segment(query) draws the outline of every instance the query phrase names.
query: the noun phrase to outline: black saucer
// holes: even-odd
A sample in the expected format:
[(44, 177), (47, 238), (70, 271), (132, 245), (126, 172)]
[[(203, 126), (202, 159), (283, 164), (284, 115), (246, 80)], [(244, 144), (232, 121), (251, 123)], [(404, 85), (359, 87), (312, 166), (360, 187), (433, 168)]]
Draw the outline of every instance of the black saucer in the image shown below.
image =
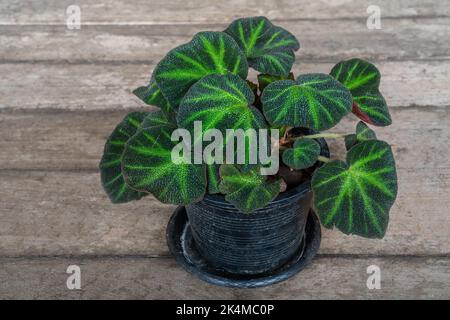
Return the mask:
[(290, 261), (278, 269), (269, 273), (256, 275), (241, 275), (231, 274), (219, 269), (209, 266), (207, 261), (201, 256), (196, 248), (189, 225), (186, 212), (184, 207), (180, 206), (174, 212), (168, 224), (166, 234), (167, 243), (170, 251), (177, 261), (184, 269), (205, 281), (217, 285), (241, 288), (251, 288), (267, 286), (288, 279), (300, 271), (308, 265), (319, 249), (321, 237), (320, 223), (315, 213), (311, 210), (308, 217), (305, 229), (305, 237), (303, 241), (303, 245)]

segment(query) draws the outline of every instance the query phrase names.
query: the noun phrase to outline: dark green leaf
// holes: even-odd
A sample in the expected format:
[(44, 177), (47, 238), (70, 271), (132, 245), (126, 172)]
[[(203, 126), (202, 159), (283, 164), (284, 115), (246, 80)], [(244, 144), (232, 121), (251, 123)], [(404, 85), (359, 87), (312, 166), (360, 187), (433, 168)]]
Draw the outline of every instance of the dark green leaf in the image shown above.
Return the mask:
[(363, 141), (368, 140), (376, 139), (376, 135), (374, 131), (369, 128), (364, 122), (360, 121), (359, 121), (356, 127), (356, 134), (352, 134), (348, 135), (345, 137), (345, 141), (346, 149), (348, 150), (352, 147), (358, 143)]
[(369, 91), (360, 90), (353, 93), (353, 107), (352, 112), (362, 120), (370, 124), (378, 126), (389, 126), (392, 122), (385, 99), (377, 89), (372, 89)]
[(149, 85), (137, 88), (133, 92), (137, 97), (147, 104), (155, 106), (160, 108), (164, 111), (168, 113), (174, 112), (170, 104), (164, 96), (154, 80), (152, 79)]
[(216, 194), (220, 192), (219, 187), (220, 179), (220, 175), (219, 171), (220, 167), (220, 164), (209, 164), (211, 165), (206, 165), (207, 170), (208, 192), (210, 194)]
[(281, 186), (281, 179), (269, 181), (267, 176), (260, 174), (260, 170), (257, 166), (245, 171), (239, 170), (236, 166), (227, 164), (220, 167), (220, 173), (222, 180), (219, 186), (221, 192), (225, 195), (225, 199), (232, 204), (243, 213), (248, 213), (264, 207), (279, 194)]
[(293, 73), (292, 72), (287, 76), (275, 76), (267, 74), (260, 74), (257, 76), (258, 80), (259, 87), (261, 92), (270, 84), (273, 82), (281, 80), (285, 80), (289, 79), (291, 80), (295, 80)]
[(152, 128), (156, 127), (156, 128), (169, 126), (169, 127), (174, 125), (175, 124), (175, 120), (171, 115), (173, 114), (168, 114), (161, 111), (155, 111), (148, 113), (148, 114), (144, 119), (141, 124), (141, 128)]
[(286, 30), (280, 27), (273, 25), (266, 17), (252, 17), (235, 20), (225, 31), (233, 37), (245, 53), (249, 66), (260, 72), (275, 75), (287, 75), (290, 71), (295, 58), (294, 51), (298, 50), (300, 46), (296, 38)]
[(235, 41), (228, 34), (221, 32), (200, 32), (188, 43), (180, 46), (170, 51), (166, 56), (157, 66), (154, 72), (155, 79), (158, 86), (171, 105), (177, 108), (182, 98), (193, 84), (205, 76), (212, 74), (225, 74), (229, 72), (238, 75), (244, 79), (247, 77), (248, 67), (245, 56)]
[(255, 96), (256, 97), (258, 93), (258, 85), (257, 85), (251, 81), (247, 80), (246, 81), (247, 83), (250, 88)]
[(196, 83), (189, 91), (181, 102), (177, 118), (178, 125), (182, 128), (193, 130), (194, 121), (202, 121), (203, 131), (213, 128), (218, 129), (224, 134), (226, 129), (236, 129), (261, 128), (265, 127), (264, 117), (256, 108), (251, 106), (253, 104), (255, 97), (251, 89), (244, 80), (235, 75), (229, 73), (225, 75), (210, 75), (205, 77)]
[(314, 165), (318, 158), (321, 150), (320, 145), (313, 139), (309, 139), (305, 138), (296, 140), (292, 148), (287, 149), (283, 152), (282, 157), (283, 162), (290, 167), (297, 170), (308, 168)]
[(369, 140), (376, 139), (376, 135), (374, 131), (369, 128), (364, 122), (360, 121), (359, 121), (356, 127), (356, 133), (358, 142)]
[[(195, 165), (188, 162), (177, 164), (172, 161), (171, 155), (172, 149), (179, 143), (171, 141), (171, 133), (177, 128), (175, 124), (167, 123), (160, 126), (150, 126), (141, 129), (127, 142), (123, 157), (123, 171), (126, 182), (135, 189), (151, 193), (163, 203), (170, 203), (183, 205), (195, 202), (201, 199), (205, 193), (206, 185), (206, 174), (204, 165)], [(145, 120), (148, 122), (155, 123), (155, 121)]]
[(194, 121), (201, 121), (203, 133), (209, 129), (219, 129), (224, 136), (225, 144), (227, 139), (227, 129), (244, 129), (242, 130), (265, 128), (266, 124), (263, 116), (258, 109), (252, 106), (255, 97), (251, 89), (245, 81), (235, 75), (229, 73), (225, 75), (210, 75), (205, 77), (193, 85), (181, 102), (177, 118), (177, 122), (179, 127), (188, 129), (193, 135), (194, 129)]
[(389, 218), (389, 211), (395, 200), (397, 193), (397, 179), (394, 159), (391, 148), (386, 142), (375, 140), (367, 140), (357, 144), (348, 151), (346, 162), (335, 160), (325, 164), (315, 171), (312, 181), (315, 207), (325, 227), (330, 229), (333, 225), (346, 234), (354, 234), (370, 238), (382, 238), (386, 231)]
[(353, 95), (353, 113), (359, 117), (364, 121), (371, 124), (379, 126), (385, 126), (391, 124), (392, 122), (385, 100), (379, 91), (380, 73), (374, 65), (366, 61), (359, 59), (350, 59), (339, 63), (333, 67), (330, 74), (347, 87)]
[(122, 174), (121, 166), (122, 162), (122, 157), (126, 142), (135, 134), (143, 120), (150, 113), (146, 112), (133, 112), (128, 114), (118, 126), (114, 130), (106, 142), (103, 155), (100, 164), (101, 181), (104, 189), (112, 202), (115, 203), (122, 203), (142, 198), (146, 193), (139, 192), (131, 188), (126, 184)]
[[(210, 75), (203, 78), (194, 85), (191, 88), (181, 102), (177, 118), (178, 126), (189, 130), (194, 137), (194, 122), (199, 120), (202, 124), (202, 133), (204, 134), (207, 130), (212, 129), (220, 130), (224, 138), (224, 146), (230, 136), (226, 129), (240, 129), (244, 130), (251, 129), (258, 129), (266, 127), (265, 119), (259, 110), (252, 105), (254, 101), (255, 97), (251, 89), (246, 82), (234, 74), (229, 73), (225, 75)], [(246, 136), (245, 155), (245, 162), (248, 163), (250, 146), (252, 143), (256, 143), (252, 136)], [(235, 150), (242, 152), (242, 150)]]
[(352, 147), (358, 143), (356, 138), (356, 134), (348, 134), (350, 135), (346, 135), (344, 139), (345, 139), (345, 146), (347, 151), (352, 148)]
[(325, 74), (306, 74), (298, 77), (296, 81), (290, 80), (283, 80), (274, 82), (267, 86), (263, 92), (261, 98), (264, 114), (270, 123), (274, 125), (286, 125), (294, 127), (305, 127), (320, 131), (328, 129), (332, 127), (340, 121), (343, 116), (350, 112), (352, 105), (352, 98), (350, 92), (340, 83), (330, 76)]

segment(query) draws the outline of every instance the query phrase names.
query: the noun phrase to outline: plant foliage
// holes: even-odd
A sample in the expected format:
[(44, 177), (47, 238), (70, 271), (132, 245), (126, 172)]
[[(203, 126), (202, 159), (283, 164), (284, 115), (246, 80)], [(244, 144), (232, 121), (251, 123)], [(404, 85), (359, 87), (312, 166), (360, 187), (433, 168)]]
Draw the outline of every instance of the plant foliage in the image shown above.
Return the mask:
[(308, 168), (314, 165), (318, 158), (320, 154), (321, 149), (319, 143), (312, 139), (301, 138), (294, 142), (293, 148), (290, 148), (283, 151), (282, 158), (283, 162), (291, 168), (298, 170)]
[(376, 135), (374, 131), (369, 128), (364, 122), (360, 121), (359, 121), (356, 127), (356, 133), (345, 136), (345, 145), (347, 150), (348, 150), (353, 146), (360, 142), (367, 140), (374, 139), (376, 139)]
[[(367, 125), (386, 126), (392, 122), (384, 99), (380, 92), (380, 73), (374, 65), (361, 59), (343, 60), (333, 67), (330, 74), (313, 73), (294, 76), (291, 70), (295, 59), (294, 53), (300, 46), (294, 35), (263, 17), (251, 17), (235, 20), (223, 32), (211, 31), (201, 32), (193, 36), (192, 40), (173, 49), (157, 64), (148, 84), (132, 91), (144, 103), (160, 109), (129, 113), (113, 131), (106, 142), (100, 166), (102, 184), (112, 202), (121, 203), (139, 199), (150, 193), (164, 203), (186, 205), (201, 201), (206, 194), (220, 193), (242, 213), (251, 213), (265, 207), (287, 188), (286, 172), (311, 180), (315, 208), (324, 226), (330, 228), (334, 226), (345, 233), (377, 238), (384, 236), (388, 225), (389, 211), (394, 202), (397, 191), (395, 164), (390, 146), (385, 142), (378, 140), (374, 131)], [(245, 153), (245, 161), (236, 163), (221, 153), (227, 142), (235, 140), (232, 129), (244, 132), (254, 130), (279, 131), (279, 141), (270, 141), (282, 150), (276, 157), (282, 164), (282, 170), (268, 175), (262, 174), (269, 164), (261, 162), (248, 163), (250, 151), (261, 146), (254, 136), (248, 135), (240, 146)], [(325, 159), (318, 139), (344, 137), (347, 154), (345, 161)], [(352, 134), (340, 134), (321, 132), (332, 128), (351, 111), (361, 119)], [(208, 136), (209, 129), (215, 129), (223, 138), (221, 147), (207, 155), (203, 154), (199, 163), (188, 151), (217, 142), (214, 137)], [(174, 135), (176, 128), (191, 134), (189, 139)], [(259, 72), (257, 79), (247, 79), (250, 67)], [(226, 163), (215, 163), (220, 153)], [(175, 160), (173, 151), (183, 146)], [(201, 123), (200, 133), (196, 128)], [(315, 132), (305, 136), (304, 132)]]
[(381, 75), (377, 68), (372, 64), (366, 61), (359, 59), (350, 59), (339, 63), (333, 67), (330, 74), (349, 89), (353, 97), (353, 113), (366, 122), (378, 126), (386, 126), (391, 124), (392, 122), (385, 100), (379, 91), (379, 87)]
[(315, 198), (315, 206), (324, 226), (329, 228), (333, 225), (346, 234), (354, 234), (370, 238), (382, 238), (386, 232), (389, 216), (389, 210), (394, 202), (397, 192), (397, 181), (395, 164), (391, 148), (386, 142), (377, 140), (366, 140), (356, 145), (349, 150), (345, 161), (335, 160), (327, 163), (315, 171), (312, 182)]
[(287, 76), (291, 69), (295, 59), (294, 52), (300, 48), (299, 42), (293, 35), (283, 28), (273, 25), (266, 17), (254, 17), (252, 18), (243, 18), (235, 21), (224, 31), (228, 34), (231, 35), (245, 54), (248, 62), (249, 66), (262, 73), (278, 76)]
[(267, 176), (261, 175), (257, 166), (249, 170), (244, 171), (233, 165), (222, 165), (220, 169), (220, 173), (222, 180), (219, 186), (219, 190), (225, 195), (225, 199), (236, 206), (240, 210), (245, 213), (248, 213), (264, 207), (279, 194), (281, 186), (281, 179), (270, 181)]
[(141, 124), (149, 113), (147, 112), (131, 112), (116, 127), (106, 142), (102, 158), (99, 165), (101, 174), (101, 180), (103, 187), (110, 199), (114, 203), (121, 203), (140, 199), (146, 194), (135, 190), (125, 183), (122, 171), (122, 158), (126, 143), (136, 132)]
[(285, 125), (293, 127), (305, 127), (317, 130), (323, 130), (331, 128), (339, 122), (343, 116), (351, 111), (352, 103), (352, 97), (348, 90), (341, 84), (330, 76), (325, 74), (306, 74), (298, 77), (295, 81), (291, 80), (276, 81), (267, 86), (263, 92), (261, 99), (263, 106), (264, 114), (270, 123), (274, 125)]

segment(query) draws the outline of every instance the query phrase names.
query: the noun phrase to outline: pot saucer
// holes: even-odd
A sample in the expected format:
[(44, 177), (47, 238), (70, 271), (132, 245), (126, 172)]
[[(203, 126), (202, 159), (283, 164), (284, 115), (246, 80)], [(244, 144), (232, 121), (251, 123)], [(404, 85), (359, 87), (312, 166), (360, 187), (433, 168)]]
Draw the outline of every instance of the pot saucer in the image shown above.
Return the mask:
[(185, 270), (195, 275), (199, 278), (205, 281), (216, 285), (240, 288), (253, 288), (266, 286), (286, 280), (302, 270), (310, 263), (320, 247), (321, 236), (320, 223), (315, 213), (311, 210), (309, 214), (305, 228), (305, 235), (301, 246), (297, 253), (286, 263), (281, 267), (269, 273), (253, 275), (242, 275), (232, 274), (210, 266), (206, 260), (202, 257), (195, 246), (186, 212), (185, 207), (180, 206), (174, 212), (168, 224), (166, 234), (167, 243), (170, 251), (178, 263), (182, 265)]

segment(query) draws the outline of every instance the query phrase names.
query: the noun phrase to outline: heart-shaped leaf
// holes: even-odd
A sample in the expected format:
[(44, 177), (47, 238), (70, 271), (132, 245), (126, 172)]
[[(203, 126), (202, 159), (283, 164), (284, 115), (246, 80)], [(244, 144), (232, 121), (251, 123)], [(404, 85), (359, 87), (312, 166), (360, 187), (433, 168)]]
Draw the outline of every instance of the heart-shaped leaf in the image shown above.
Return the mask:
[(367, 140), (377, 139), (375, 132), (368, 127), (364, 122), (360, 121), (359, 121), (356, 127), (356, 134), (352, 134), (345, 136), (345, 145), (347, 150), (348, 150), (352, 147), (358, 143)]
[(359, 121), (356, 127), (356, 133), (358, 142), (364, 141), (367, 140), (371, 140), (376, 139), (376, 135), (374, 131), (369, 128), (364, 122), (360, 121)]
[(389, 126), (392, 122), (385, 99), (381, 94), (378, 89), (372, 89), (368, 91), (363, 90), (357, 91), (352, 92), (353, 98), (353, 105), (352, 112), (362, 120), (370, 124), (378, 126)]
[[(178, 126), (189, 130), (193, 136), (195, 135), (194, 128), (194, 122), (199, 121), (202, 125), (202, 134), (211, 129), (217, 129), (222, 133), (224, 146), (227, 142), (234, 130), (240, 129), (244, 130), (266, 128), (267, 125), (263, 116), (259, 110), (252, 105), (255, 99), (253, 92), (246, 82), (234, 74), (229, 73), (225, 75), (210, 75), (203, 78), (193, 85), (181, 102), (177, 116), (177, 120)], [(237, 152), (245, 152), (245, 163), (249, 158), (249, 146), (257, 141), (251, 136), (247, 136), (245, 150), (234, 150)]]
[[(175, 124), (169, 123), (158, 126), (150, 126), (140, 129), (136, 133), (126, 144), (123, 158), (123, 174), (128, 185), (137, 190), (151, 193), (159, 200), (164, 203), (168, 203), (184, 205), (198, 201), (203, 197), (206, 187), (206, 174), (204, 165), (198, 165), (190, 164), (190, 158), (182, 163), (173, 163), (171, 155), (172, 150), (178, 142), (171, 141), (171, 133), (177, 128)], [(154, 123), (158, 121), (152, 121), (146, 119), (147, 122)]]
[(225, 32), (233, 37), (246, 55), (249, 66), (260, 72), (275, 75), (287, 75), (290, 71), (295, 58), (294, 51), (298, 50), (300, 46), (296, 38), (286, 30), (280, 27), (273, 25), (266, 17), (252, 17), (239, 19), (232, 22)]
[(291, 80), (295, 80), (294, 75), (291, 71), (288, 76), (275, 76), (267, 74), (260, 74), (257, 76), (258, 80), (259, 88), (261, 92), (270, 84), (273, 82), (281, 80), (285, 80), (289, 79)]
[(110, 199), (114, 203), (123, 203), (142, 198), (146, 193), (139, 192), (131, 188), (126, 184), (122, 174), (121, 163), (122, 165), (122, 157), (126, 142), (134, 135), (145, 118), (150, 113), (146, 112), (132, 112), (125, 117), (122, 122), (118, 124), (106, 142), (103, 155), (99, 165), (101, 176), (101, 180), (103, 187)]
[(397, 180), (395, 164), (391, 148), (386, 142), (375, 140), (366, 140), (355, 145), (347, 153), (346, 162), (335, 160), (325, 164), (316, 170), (312, 179), (312, 186), (314, 193), (314, 204), (324, 226), (330, 229), (333, 225), (346, 234), (354, 234), (370, 238), (382, 238), (386, 231), (389, 218), (389, 211), (397, 195)]
[(219, 186), (220, 191), (225, 195), (225, 199), (232, 204), (243, 213), (248, 213), (264, 207), (279, 194), (281, 186), (281, 179), (274, 180), (270, 181), (268, 177), (260, 174), (260, 170), (257, 166), (249, 170), (240, 170), (237, 166), (226, 164), (220, 167), (220, 173), (222, 180)]
[(238, 75), (244, 79), (247, 77), (248, 67), (245, 56), (231, 36), (223, 32), (200, 32), (194, 36), (192, 40), (188, 43), (180, 46), (170, 51), (166, 56), (157, 66), (154, 72), (155, 79), (158, 86), (171, 105), (175, 108), (177, 108), (182, 98), (193, 84), (205, 76), (212, 74), (225, 74), (229, 72)]
[(385, 100), (379, 91), (380, 73), (374, 65), (366, 61), (359, 59), (350, 59), (339, 63), (333, 67), (330, 74), (349, 89), (353, 97), (353, 113), (366, 122), (378, 126), (386, 126), (391, 124), (392, 122)]
[(320, 154), (321, 149), (319, 144), (313, 139), (299, 138), (301, 139), (296, 140), (292, 148), (287, 149), (283, 152), (282, 157), (283, 162), (290, 167), (297, 170), (308, 168), (314, 165), (318, 158)]
[(143, 120), (141, 124), (140, 128), (150, 128), (169, 127), (174, 125), (175, 121), (174, 117), (172, 113), (166, 113), (162, 111), (156, 110), (158, 111), (149, 112), (148, 114)]
[(168, 113), (173, 112), (173, 108), (164, 96), (154, 80), (152, 79), (149, 85), (137, 88), (133, 92), (137, 97), (147, 104), (155, 106), (160, 108), (164, 111)]
[(351, 111), (352, 103), (352, 98), (350, 92), (340, 83), (330, 76), (325, 74), (306, 74), (298, 77), (296, 81), (290, 80), (283, 80), (274, 82), (267, 86), (263, 92), (261, 98), (264, 114), (268, 120), (273, 125), (286, 125), (294, 127), (305, 127), (319, 131), (328, 129), (332, 127), (340, 121), (342, 117)]
[(263, 116), (258, 109), (252, 106), (255, 99), (253, 92), (246, 82), (234, 74), (229, 73), (225, 75), (210, 75), (203, 78), (194, 85), (191, 88), (181, 102), (177, 117), (177, 122), (179, 127), (188, 129), (192, 134), (194, 131), (194, 121), (201, 121), (203, 133), (209, 129), (217, 129), (221, 131), (224, 136), (226, 142), (227, 129), (254, 129), (265, 128), (266, 124)]

